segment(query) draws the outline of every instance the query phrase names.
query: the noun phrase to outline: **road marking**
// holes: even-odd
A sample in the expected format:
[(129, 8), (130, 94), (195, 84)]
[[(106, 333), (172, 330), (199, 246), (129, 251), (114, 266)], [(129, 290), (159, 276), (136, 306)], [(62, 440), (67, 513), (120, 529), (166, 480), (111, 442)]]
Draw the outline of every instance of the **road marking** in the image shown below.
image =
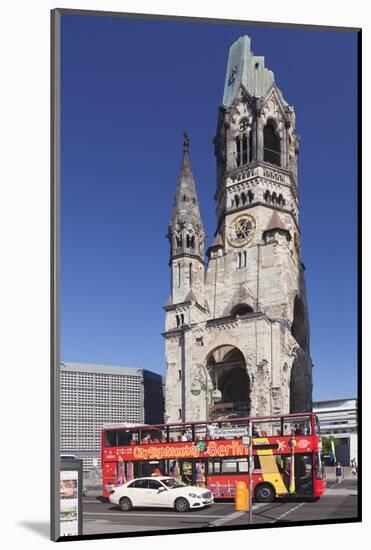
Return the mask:
[[(222, 516), (217, 520), (213, 522), (212, 523), (213, 526), (218, 526), (223, 524), (234, 520), (241, 516), (245, 515), (249, 512), (245, 511), (236, 511), (226, 516)], [(253, 506), (253, 513), (258, 509), (267, 504), (265, 503), (260, 503)]]
[(135, 513), (131, 512), (124, 514), (119, 511), (115, 512), (84, 512), (83, 515), (96, 515), (103, 516), (108, 515), (118, 517), (126, 517), (124, 516), (131, 517), (137, 516), (152, 517), (192, 517), (193, 514), (195, 518), (219, 518), (224, 517), (219, 515), (203, 515), (188, 513), (184, 514), (178, 513), (174, 514), (174, 513), (163, 514), (153, 513)]
[(221, 518), (213, 522), (212, 523), (213, 526), (218, 526), (233, 520), (242, 515), (244, 515), (247, 513), (243, 511), (238, 511)]
[(298, 509), (304, 505), (305, 504), (307, 504), (304, 502), (290, 509), (273, 520), (269, 523), (274, 523), (281, 519), (285, 517), (292, 512)]

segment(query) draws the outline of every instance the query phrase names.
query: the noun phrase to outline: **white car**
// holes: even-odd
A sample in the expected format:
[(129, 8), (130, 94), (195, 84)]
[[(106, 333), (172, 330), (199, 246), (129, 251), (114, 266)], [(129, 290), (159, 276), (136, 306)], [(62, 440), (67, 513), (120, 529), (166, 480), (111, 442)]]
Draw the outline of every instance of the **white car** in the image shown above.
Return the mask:
[(186, 512), (191, 509), (200, 508), (213, 504), (213, 494), (207, 489), (188, 485), (172, 477), (162, 476), (148, 477), (138, 478), (113, 489), (109, 496), (110, 503), (120, 506), (121, 510), (125, 511), (129, 511), (134, 507), (163, 507), (173, 508), (179, 512)]

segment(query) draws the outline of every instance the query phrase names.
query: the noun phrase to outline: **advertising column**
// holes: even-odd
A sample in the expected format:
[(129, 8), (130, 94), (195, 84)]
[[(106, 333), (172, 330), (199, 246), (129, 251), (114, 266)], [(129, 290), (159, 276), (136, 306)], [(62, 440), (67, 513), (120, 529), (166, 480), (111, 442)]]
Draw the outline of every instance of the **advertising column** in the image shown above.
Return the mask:
[(82, 535), (82, 460), (69, 459), (67, 460), (61, 460), (60, 483), (60, 537), (66, 537)]

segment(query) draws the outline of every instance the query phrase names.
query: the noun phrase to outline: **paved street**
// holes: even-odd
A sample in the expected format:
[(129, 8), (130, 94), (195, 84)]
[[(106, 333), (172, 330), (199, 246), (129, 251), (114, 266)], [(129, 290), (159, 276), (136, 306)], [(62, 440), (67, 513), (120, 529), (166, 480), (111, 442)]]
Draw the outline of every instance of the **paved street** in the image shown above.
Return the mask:
[[(84, 534), (89, 534), (162, 530), (248, 525), (249, 515), (245, 512), (235, 512), (234, 502), (222, 503), (214, 503), (211, 507), (182, 514), (166, 509), (136, 509), (128, 513), (124, 513), (118, 508), (99, 498), (99, 491), (89, 491), (88, 496), (84, 498)], [(304, 502), (300, 500), (278, 501), (271, 504), (254, 504), (253, 524), (264, 524), (298, 521), (319, 520), (341, 518), (355, 518), (357, 514), (357, 485), (355, 479), (346, 479), (339, 485), (335, 485), (334, 480), (328, 480), (328, 488), (326, 494), (317, 502)]]

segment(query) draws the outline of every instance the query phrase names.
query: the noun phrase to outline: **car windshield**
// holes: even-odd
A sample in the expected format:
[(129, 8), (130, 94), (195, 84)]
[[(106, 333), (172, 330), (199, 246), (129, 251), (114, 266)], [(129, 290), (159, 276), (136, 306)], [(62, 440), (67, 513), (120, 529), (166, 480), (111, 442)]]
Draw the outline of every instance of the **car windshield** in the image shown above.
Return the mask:
[(166, 478), (168, 479), (163, 479), (162, 482), (169, 488), (176, 488), (187, 487), (187, 484), (179, 480), (172, 478)]

